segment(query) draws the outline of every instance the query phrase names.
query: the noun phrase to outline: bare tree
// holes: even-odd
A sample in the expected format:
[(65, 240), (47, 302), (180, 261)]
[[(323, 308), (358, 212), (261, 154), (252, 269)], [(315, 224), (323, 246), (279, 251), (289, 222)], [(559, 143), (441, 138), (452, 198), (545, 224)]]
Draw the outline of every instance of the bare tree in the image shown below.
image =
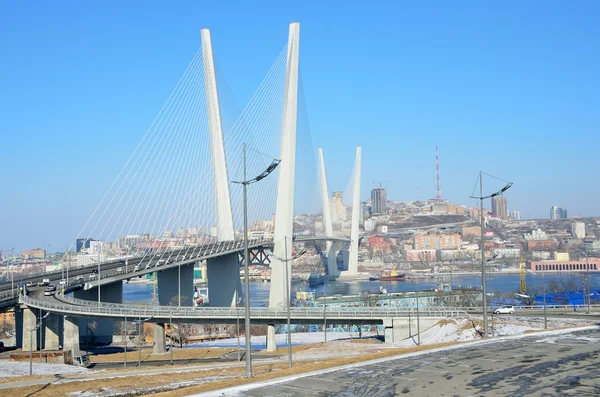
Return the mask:
[(575, 279), (571, 277), (566, 279), (562, 279), (559, 281), (554, 280), (550, 281), (548, 286), (548, 290), (552, 293), (555, 299), (562, 305), (567, 305), (577, 290), (578, 284)]
[(525, 306), (531, 306), (535, 305), (535, 301), (536, 299), (540, 294), (539, 290), (537, 288), (530, 286), (528, 286), (526, 291), (518, 291), (517, 290), (516, 295), (521, 304)]

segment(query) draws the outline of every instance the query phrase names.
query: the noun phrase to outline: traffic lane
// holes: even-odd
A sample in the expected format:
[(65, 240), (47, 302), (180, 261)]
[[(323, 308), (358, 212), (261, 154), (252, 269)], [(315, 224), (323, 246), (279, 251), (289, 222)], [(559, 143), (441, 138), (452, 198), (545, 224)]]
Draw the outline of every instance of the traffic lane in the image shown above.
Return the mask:
[(303, 378), (275, 385), (224, 395), (239, 396), (282, 396), (293, 397), (316, 396), (392, 396), (404, 394), (414, 396), (457, 396), (492, 395), (515, 396), (548, 395), (600, 395), (600, 331), (594, 330), (551, 336), (541, 336), (491, 342), (474, 346), (404, 358)]

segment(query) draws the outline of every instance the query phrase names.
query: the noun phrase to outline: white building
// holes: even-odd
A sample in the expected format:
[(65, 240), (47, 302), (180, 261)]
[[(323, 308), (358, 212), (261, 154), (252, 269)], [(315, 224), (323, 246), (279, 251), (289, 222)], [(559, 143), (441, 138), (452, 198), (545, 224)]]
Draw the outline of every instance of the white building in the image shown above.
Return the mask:
[(572, 235), (576, 237), (577, 238), (584, 238), (585, 236), (585, 224), (582, 222), (574, 222), (572, 225)]

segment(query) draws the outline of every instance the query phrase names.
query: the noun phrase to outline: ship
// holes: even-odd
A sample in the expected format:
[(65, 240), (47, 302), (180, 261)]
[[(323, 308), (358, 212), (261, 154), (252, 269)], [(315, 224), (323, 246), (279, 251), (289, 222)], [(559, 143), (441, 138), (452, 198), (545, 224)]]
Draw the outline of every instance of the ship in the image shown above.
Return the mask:
[(310, 286), (314, 286), (322, 284), (325, 284), (326, 278), (328, 276), (318, 273), (310, 273), (308, 280), (309, 287)]
[(405, 279), (405, 274), (398, 274), (394, 268), (390, 273), (384, 273), (379, 277), (371, 277), (370, 276), (369, 281), (404, 281)]

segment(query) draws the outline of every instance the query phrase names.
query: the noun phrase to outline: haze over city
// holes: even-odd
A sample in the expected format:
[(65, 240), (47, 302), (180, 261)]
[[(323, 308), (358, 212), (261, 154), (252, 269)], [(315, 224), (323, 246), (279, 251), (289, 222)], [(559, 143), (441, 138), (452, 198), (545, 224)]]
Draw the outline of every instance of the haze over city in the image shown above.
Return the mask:
[(294, 20), (303, 21), (301, 77), (313, 147), (323, 147), (327, 156), (329, 185), (333, 191), (347, 188), (355, 145), (363, 145), (362, 201), (368, 199), (373, 183), (385, 182), (389, 199), (399, 201), (417, 200), (417, 187), (422, 201), (435, 195), (435, 144), (440, 146), (441, 181), (444, 197), (456, 203), (476, 205), (470, 198), (479, 169), (515, 183), (507, 195), (509, 209), (519, 209), (523, 218), (547, 218), (553, 204), (569, 209), (569, 215), (598, 216), (594, 200), (600, 188), (587, 182), (594, 180), (599, 100), (597, 95), (599, 56), (596, 48), (598, 3), (582, 2), (576, 7), (556, 1), (489, 5), (476, 2), (453, 5), (382, 3), (372, 6), (341, 2), (283, 5), (276, 2), (237, 5), (233, 14), (229, 5), (180, 2), (173, 6), (157, 2), (133, 3), (108, 2), (86, 5), (2, 3), (0, 41), (7, 61), (0, 65), (4, 173), (0, 176), (2, 187), (0, 240), (21, 249), (50, 244), (53, 252), (72, 240), (145, 132), (200, 43), (199, 28), (211, 26), (223, 99), (230, 111), (243, 108), (285, 42), (283, 26)]

